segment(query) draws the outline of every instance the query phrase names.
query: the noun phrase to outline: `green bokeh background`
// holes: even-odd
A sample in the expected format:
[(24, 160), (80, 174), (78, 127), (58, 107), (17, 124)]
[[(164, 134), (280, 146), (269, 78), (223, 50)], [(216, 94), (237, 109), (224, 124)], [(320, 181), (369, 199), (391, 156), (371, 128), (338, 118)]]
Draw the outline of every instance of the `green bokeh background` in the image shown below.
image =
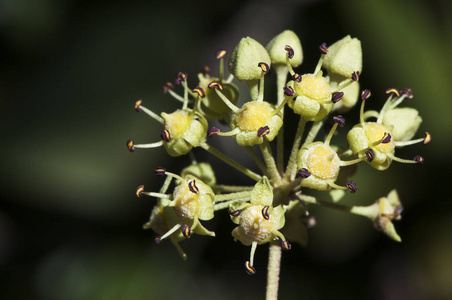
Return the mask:
[[(298, 69), (299, 73), (312, 72), (319, 56), (317, 45), (323, 42), (330, 44), (349, 33), (362, 41), (364, 60), (361, 87), (372, 89), (370, 108), (382, 107), (386, 87), (412, 88), (415, 97), (405, 103), (419, 110), (424, 120), (419, 135), (426, 130), (432, 133), (433, 141), (429, 146), (415, 145), (397, 153), (406, 159), (420, 153), (426, 159), (423, 167), (395, 164), (386, 172), (378, 172), (363, 164), (355, 178), (360, 190), (344, 199), (349, 204), (368, 205), (396, 186), (405, 208), (402, 221), (395, 225), (403, 240), (400, 245), (374, 230), (369, 220), (326, 209), (311, 209), (319, 224), (310, 231), (308, 248), (295, 247), (283, 256), (280, 299), (322, 299), (331, 298), (402, 299), (452, 298), (452, 213), (449, 192), (451, 161), (448, 154), (452, 141), (452, 103), (449, 96), (452, 44), (451, 1), (445, 0), (295, 1), (163, 1), (155, 4), (149, 1), (65, 0), (1, 0), (0, 5), (0, 133), (2, 137), (0, 179), (0, 294), (5, 299), (263, 299), (265, 294), (266, 246), (258, 247), (256, 259), (257, 274), (250, 278), (242, 268), (250, 250), (233, 241), (230, 232), (234, 226), (224, 210), (205, 226), (218, 232), (216, 238), (194, 236), (182, 245), (190, 257), (184, 263), (169, 243), (155, 246), (152, 232), (141, 230), (154, 204), (153, 199), (137, 199), (134, 194), (136, 186), (145, 184), (147, 190), (157, 190), (163, 181), (153, 175), (153, 169), (161, 164), (176, 173), (187, 164), (186, 158), (170, 158), (163, 149), (137, 151), (131, 155), (126, 149), (124, 140), (156, 141), (161, 129), (155, 121), (133, 110), (134, 100), (142, 98), (149, 109), (158, 112), (175, 110), (180, 105), (162, 92), (162, 85), (180, 71), (188, 72), (193, 87), (195, 75), (206, 64), (216, 71), (215, 51), (221, 48), (231, 51), (242, 36), (250, 36), (264, 44), (284, 29), (291, 29), (299, 35), (304, 48), (305, 63)], [(196, 157), (214, 164), (219, 182), (249, 184), (249, 180), (200, 150)], [(224, 139), (215, 144), (226, 152), (234, 151), (233, 143)], [(346, 116), (349, 127), (359, 119), (355, 108)], [(345, 137), (341, 134), (332, 141), (345, 145)], [(235, 158), (247, 165), (253, 165), (235, 153)]]

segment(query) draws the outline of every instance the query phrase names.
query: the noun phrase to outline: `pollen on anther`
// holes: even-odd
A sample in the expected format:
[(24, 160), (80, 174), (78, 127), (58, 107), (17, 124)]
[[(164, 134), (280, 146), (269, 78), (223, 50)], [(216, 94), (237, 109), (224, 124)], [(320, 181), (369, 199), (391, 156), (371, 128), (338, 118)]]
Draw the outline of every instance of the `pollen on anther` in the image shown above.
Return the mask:
[(301, 168), (297, 173), (297, 177), (304, 179), (305, 179), (311, 176), (311, 172), (307, 169), (305, 168)]
[(283, 88), (284, 92), (285, 95), (290, 97), (294, 96), (295, 93), (292, 87), (288, 86), (284, 86)]
[(333, 103), (337, 103), (338, 102), (343, 98), (344, 94), (343, 92), (334, 92), (332, 95), (332, 99), (331, 99)]
[(414, 160), (416, 164), (420, 165), (424, 163), (424, 158), (422, 156), (418, 155), (416, 155), (413, 160)]
[(405, 95), (407, 99), (408, 98), (410, 99), (413, 98), (412, 90), (408, 88), (405, 88), (400, 91), (401, 95)]
[(227, 53), (227, 51), (225, 50), (218, 50), (216, 53), (216, 58), (219, 59), (223, 58)]
[(208, 86), (209, 89), (213, 89), (214, 88), (221, 91), (223, 89), (222, 85), (218, 82), (217, 81), (213, 81), (209, 83)]
[(205, 93), (204, 89), (198, 86), (199, 87), (194, 88), (193, 91), (193, 92), (198, 94), (199, 96), (199, 97), (203, 98), (205, 97)]
[(344, 127), (345, 123), (345, 119), (340, 115), (333, 117), (334, 122), (338, 124), (339, 127)]
[(399, 90), (398, 90), (394, 88), (390, 88), (386, 90), (386, 94), (392, 94), (396, 96), (397, 97), (401, 96), (400, 95), (400, 94)]
[(428, 131), (427, 133), (426, 131), (425, 136), (423, 143), (425, 145), (430, 143), (432, 139), (431, 136), (431, 135)]
[(355, 193), (357, 190), (357, 186), (355, 182), (353, 181), (348, 181), (350, 182), (346, 183), (346, 186), (348, 190), (352, 193)]
[(322, 54), (327, 54), (328, 52), (327, 48), (327, 44), (326, 43), (322, 43), (319, 47), (320, 50)]
[(367, 100), (371, 95), (371, 91), (367, 89), (366, 89), (362, 91), (361, 94), (361, 99), (363, 100)]
[(385, 132), (383, 137), (381, 141), (382, 144), (386, 144), (391, 142), (392, 137), (390, 133)]
[(141, 185), (137, 187), (136, 191), (136, 195), (139, 199), (140, 197), (141, 199), (142, 193), (144, 190), (144, 185)]
[(168, 93), (169, 90), (172, 89), (173, 89), (173, 84), (171, 82), (167, 82), (163, 87), (163, 91), (165, 94)]
[(269, 206), (267, 205), (265, 206), (264, 206), (262, 210), (262, 214), (265, 220), (269, 220), (270, 219), (269, 210)]
[(260, 62), (259, 64), (258, 62), (258, 65), (262, 70), (266, 75), (269, 72), (270, 68), (268, 64), (264, 62)]
[(220, 131), (220, 129), (215, 127), (210, 128), (207, 132), (207, 136), (210, 138), (212, 138), (212, 137), (217, 135)]
[(356, 71), (352, 73), (351, 77), (353, 81), (358, 81), (360, 76), (360, 72), (358, 71)]
[(286, 240), (287, 241), (282, 241), (281, 246), (282, 249), (286, 251), (290, 250), (291, 248), (291, 244)]
[(140, 106), (142, 102), (142, 99), (140, 99), (136, 101), (135, 104), (135, 109), (137, 112), (141, 112), (141, 110)]
[(245, 269), (247, 274), (250, 275), (254, 275), (256, 273), (256, 269), (252, 266), (251, 265), (249, 261), (246, 261), (245, 264)]
[(166, 129), (164, 129), (161, 134), (161, 139), (165, 141), (165, 142), (169, 142), (171, 141), (171, 137), (169, 131)]
[(130, 139), (128, 140), (127, 140), (126, 144), (129, 151), (134, 152), (136, 150), (134, 146), (134, 141)]
[(154, 171), (156, 176), (161, 176), (165, 175), (166, 171), (166, 169), (162, 167), (157, 167)]
[(189, 189), (192, 193), (197, 194), (199, 193), (199, 190), (197, 186), (196, 187), (196, 183), (195, 180), (191, 180), (193, 181), (190, 181), (188, 185)]
[(302, 76), (300, 74), (296, 73), (292, 75), (292, 79), (297, 82), (300, 83), (302, 80)]
[(187, 74), (182, 72), (179, 72), (176, 76), (175, 82), (178, 86), (179, 85), (184, 81), (186, 81), (187, 77)]
[(368, 162), (372, 162), (375, 156), (375, 154), (373, 150), (369, 148), (365, 153)]
[(268, 126), (264, 126), (264, 127), (259, 128), (257, 134), (258, 137), (262, 137), (270, 133), (270, 128)]
[(185, 224), (182, 227), (182, 234), (183, 234), (185, 238), (190, 238), (191, 236), (191, 230), (190, 226), (189, 226)]
[(209, 66), (205, 66), (201, 69), (201, 73), (204, 75), (206, 75), (210, 72), (210, 68)]
[(242, 211), (239, 209), (237, 210), (229, 210), (229, 214), (232, 216), (236, 217), (240, 215)]
[(161, 244), (162, 242), (161, 236), (157, 236), (154, 238), (154, 242), (157, 244)]
[(289, 59), (292, 59), (294, 55), (294, 51), (292, 47), (288, 45), (287, 45), (283, 48), (287, 51)]

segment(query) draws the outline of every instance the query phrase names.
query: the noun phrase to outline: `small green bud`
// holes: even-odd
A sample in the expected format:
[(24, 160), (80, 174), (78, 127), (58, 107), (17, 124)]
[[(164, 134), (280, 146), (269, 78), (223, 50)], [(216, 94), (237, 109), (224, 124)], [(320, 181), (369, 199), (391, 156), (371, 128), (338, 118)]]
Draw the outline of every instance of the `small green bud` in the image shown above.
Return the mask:
[(271, 60), (269, 55), (264, 47), (258, 42), (250, 37), (246, 37), (241, 39), (234, 49), (230, 57), (228, 66), (229, 72), (235, 76), (238, 80), (243, 81), (260, 79), (264, 74), (259, 66), (259, 63), (263, 62), (270, 66), (271, 64)]
[(351, 78), (352, 73), (357, 71), (361, 74), (362, 68), (362, 53), (361, 42), (356, 38), (351, 38), (349, 35), (347, 36), (328, 47), (328, 52), (325, 56), (322, 66), (330, 72), (338, 74), (348, 78)]
[(405, 108), (397, 108), (391, 109), (385, 112), (382, 123), (387, 126), (393, 126), (392, 133), (395, 140), (400, 141), (409, 141), (416, 133), (421, 123), (422, 123), (422, 119), (416, 109), (407, 107)]
[(302, 63), (303, 59), (303, 52), (300, 40), (294, 32), (290, 30), (286, 30), (274, 37), (268, 44), (266, 48), (270, 56), (271, 60), (273, 64), (279, 64), (286, 65), (287, 52), (285, 49), (286, 45), (290, 46), (294, 52), (294, 56), (289, 60), (291, 67), (297, 67)]
[(197, 113), (193, 114), (191, 110), (178, 110), (173, 113), (169, 114), (162, 112), (161, 114), (164, 120), (165, 129), (169, 135), (165, 140), (164, 145), (169, 155), (174, 156), (178, 156), (186, 154), (194, 147), (196, 147), (205, 140), (208, 126), (206, 119), (201, 115)]

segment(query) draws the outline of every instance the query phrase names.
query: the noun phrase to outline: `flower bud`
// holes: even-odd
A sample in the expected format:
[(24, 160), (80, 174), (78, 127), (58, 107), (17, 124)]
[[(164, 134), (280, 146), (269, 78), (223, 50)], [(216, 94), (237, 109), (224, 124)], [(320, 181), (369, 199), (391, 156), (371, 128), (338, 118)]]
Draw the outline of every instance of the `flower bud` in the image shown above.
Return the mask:
[(303, 59), (303, 52), (302, 48), (301, 43), (298, 37), (292, 30), (286, 30), (274, 37), (268, 44), (266, 48), (270, 56), (271, 60), (273, 64), (281, 64), (286, 65), (287, 50), (286, 52), (285, 47), (287, 44), (292, 48), (294, 52), (294, 56), (289, 60), (292, 67), (297, 67), (302, 63)]
[(241, 39), (234, 49), (229, 59), (228, 69), (230, 73), (234, 75), (237, 79), (241, 81), (252, 80), (260, 79), (264, 74), (259, 66), (258, 67), (259, 63), (263, 62), (270, 66), (271, 64), (271, 60), (265, 48), (258, 42), (250, 37), (246, 37)]
[(383, 118), (382, 123), (387, 126), (394, 126), (391, 133), (396, 141), (408, 141), (414, 136), (423, 120), (419, 115), (417, 110), (413, 108), (396, 108), (386, 111)]
[(351, 38), (349, 35), (347, 36), (328, 47), (328, 52), (325, 56), (322, 66), (330, 72), (338, 74), (348, 78), (350, 78), (352, 73), (357, 71), (361, 74), (362, 68), (362, 55), (361, 42), (356, 38)]

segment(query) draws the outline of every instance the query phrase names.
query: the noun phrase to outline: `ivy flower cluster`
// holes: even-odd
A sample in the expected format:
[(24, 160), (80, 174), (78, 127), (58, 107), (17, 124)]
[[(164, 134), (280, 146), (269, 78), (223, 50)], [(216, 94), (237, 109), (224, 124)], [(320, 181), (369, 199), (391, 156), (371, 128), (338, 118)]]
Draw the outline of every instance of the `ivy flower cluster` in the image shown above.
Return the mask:
[[(245, 262), (245, 271), (251, 275), (255, 274), (254, 257), (258, 245), (270, 244), (270, 257), (281, 255), (281, 250), (290, 250), (292, 242), (306, 245), (306, 229), (315, 224), (315, 217), (310, 215), (308, 210), (310, 205), (319, 205), (368, 217), (378, 229), (396, 241), (401, 241), (392, 222), (401, 218), (402, 206), (395, 189), (369, 206), (345, 206), (339, 203), (346, 191), (355, 194), (364, 201), (370, 195), (359, 195), (359, 179), (351, 180), (360, 164), (367, 164), (378, 171), (386, 171), (394, 162), (417, 165), (425, 161), (419, 154), (410, 159), (396, 156), (396, 149), (418, 143), (428, 144), (432, 137), (427, 131), (423, 137), (414, 139), (422, 121), (416, 108), (399, 107), (404, 100), (412, 101), (412, 90), (391, 88), (375, 93), (379, 96), (386, 94), (387, 100), (380, 111), (365, 110), (365, 102), (372, 101), (370, 89), (361, 89), (359, 81), (362, 71), (362, 54), (361, 43), (358, 39), (347, 36), (329, 46), (323, 42), (319, 47), (319, 60), (313, 72), (301, 73), (294, 72), (303, 62), (303, 49), (299, 38), (294, 32), (287, 30), (274, 37), (265, 47), (251, 37), (241, 39), (229, 56), (227, 67), (230, 75), (225, 74), (226, 49), (217, 51), (216, 56), (219, 63), (218, 74), (212, 75), (208, 66), (189, 85), (189, 75), (179, 71), (174, 81), (164, 84), (163, 92), (181, 103), (181, 108), (173, 112), (157, 114), (143, 106), (144, 100), (135, 101), (135, 110), (146, 114), (162, 125), (161, 135), (149, 143), (136, 143), (131, 139), (125, 143), (131, 152), (144, 148), (164, 147), (171, 157), (187, 155), (189, 164), (177, 175), (160, 166), (155, 168), (155, 175), (166, 178), (159, 192), (146, 191), (145, 186), (140, 184), (135, 193), (139, 197), (151, 197), (156, 199), (150, 218), (143, 228), (153, 228), (157, 245), (169, 239), (183, 258), (187, 257), (179, 243), (194, 234), (216, 237), (213, 229), (204, 227), (221, 210), (227, 210), (233, 223), (237, 225), (231, 234), (234, 240), (250, 247), (250, 257)], [(198, 161), (194, 156), (205, 150), (232, 167), (230, 172), (239, 171), (256, 182), (253, 186), (226, 185), (217, 183), (214, 170), (208, 163)], [(253, 160), (260, 172), (254, 172), (231, 158), (208, 142), (218, 138), (233, 139)], [(358, 122), (347, 132), (347, 148), (332, 144), (336, 131), (346, 127), (343, 115), (359, 102), (361, 106)], [(285, 126), (288, 117), (294, 115), (299, 119), (289, 157), (284, 159)], [(265, 94), (264, 89), (268, 77), (276, 77), (276, 95)], [(335, 122), (325, 139), (318, 140), (317, 136), (321, 128), (330, 122)], [(240, 95), (237, 82), (246, 83), (250, 95)], [(325, 191), (325, 200), (310, 195), (310, 190)], [(273, 269), (277, 269), (269, 258), (269, 281)], [(294, 112), (288, 116), (284, 114), (289, 109)]]

